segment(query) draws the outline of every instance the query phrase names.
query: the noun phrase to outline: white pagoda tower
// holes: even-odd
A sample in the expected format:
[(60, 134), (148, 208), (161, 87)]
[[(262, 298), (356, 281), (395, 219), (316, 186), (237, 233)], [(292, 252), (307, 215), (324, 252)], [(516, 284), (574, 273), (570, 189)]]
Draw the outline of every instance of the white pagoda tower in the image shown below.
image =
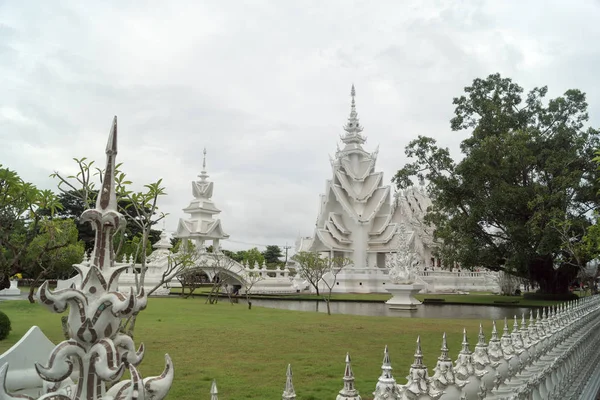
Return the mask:
[(385, 292), (385, 284), (388, 280), (386, 274), (386, 255), (395, 252), (399, 245), (399, 225), (404, 225), (409, 233), (409, 245), (420, 256), (424, 265), (430, 265), (432, 241), (421, 237), (421, 231), (417, 232), (417, 228), (425, 229), (414, 219), (422, 216), (430, 203), (423, 189), (410, 188), (393, 196), (391, 186), (383, 184), (383, 172), (375, 171), (378, 149), (371, 153), (362, 148), (367, 138), (361, 134), (364, 128), (360, 125), (355, 103), (355, 89), (352, 85), (350, 117), (344, 127), (345, 133), (340, 137), (344, 147), (337, 149), (334, 159), (330, 157), (333, 174), (332, 179), (326, 181), (325, 194), (321, 195), (320, 209), (313, 237), (303, 237), (297, 243), (296, 251), (314, 251), (324, 253), (334, 257), (345, 257), (353, 260), (353, 265), (338, 275), (338, 285), (334, 290), (341, 292)]
[(212, 199), (214, 183), (207, 180), (209, 176), (206, 171), (206, 149), (203, 150), (203, 168), (199, 176), (200, 181), (192, 181), (192, 193), (194, 198), (188, 206), (182, 210), (191, 216), (187, 219), (180, 218), (177, 230), (175, 237), (192, 240), (199, 250), (205, 249), (206, 245), (206, 241), (212, 241), (213, 248), (215, 252), (219, 252), (220, 248), (220, 240), (226, 239), (230, 236), (224, 232), (222, 228), (220, 218), (215, 218), (221, 211), (215, 205)]

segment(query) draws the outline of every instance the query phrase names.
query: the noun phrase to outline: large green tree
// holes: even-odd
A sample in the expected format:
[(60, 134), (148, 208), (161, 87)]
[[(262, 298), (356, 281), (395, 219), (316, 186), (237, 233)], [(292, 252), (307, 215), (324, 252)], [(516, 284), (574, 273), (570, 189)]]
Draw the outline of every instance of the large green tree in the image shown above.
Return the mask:
[[(32, 242), (40, 232), (40, 224), (46, 219), (48, 214), (52, 215), (56, 209), (61, 207), (54, 194), (48, 190), (40, 190), (30, 183), (23, 181), (16, 172), (0, 166), (0, 290), (10, 287), (10, 277), (23, 271), (27, 265), (25, 259), (29, 248)], [(48, 254), (64, 244), (48, 243), (43, 249), (43, 253)], [(43, 210), (48, 210), (47, 214)]]
[[(78, 232), (79, 239), (82, 240), (85, 246), (85, 251), (89, 253), (93, 248), (95, 237), (95, 233), (90, 223), (81, 223), (80, 218), (83, 212), (86, 208), (86, 203), (83, 199), (84, 195), (81, 190), (69, 190), (60, 192), (56, 197), (62, 207), (56, 211), (53, 217), (56, 219), (71, 219), (75, 221)], [(126, 226), (124, 230), (117, 235), (116, 240), (115, 248), (118, 248), (122, 235), (124, 241), (120, 253), (116, 256), (119, 260), (125, 255), (131, 255), (131, 251), (123, 248), (135, 238), (137, 244), (141, 239), (142, 231), (136, 223), (131, 223)], [(151, 229), (148, 236), (150, 245), (155, 244), (160, 238), (161, 230)], [(119, 209), (125, 209), (129, 207), (130, 201), (126, 198), (119, 198)], [(97, 194), (93, 192), (88, 194), (90, 201), (87, 203), (93, 207)], [(147, 252), (152, 249), (148, 246)], [(43, 213), (48, 213), (44, 209)], [(153, 225), (157, 224), (153, 220)]]
[(435, 227), (435, 235), (440, 241), (439, 254), (448, 263), (458, 262), (464, 268), (485, 267), (507, 271), (538, 283), (542, 291), (552, 293), (564, 292), (590, 256), (580, 252), (581, 246), (577, 246), (590, 223), (589, 214), (597, 205), (597, 173), (592, 157), (599, 144), (599, 131), (583, 127), (588, 118), (585, 94), (578, 90), (568, 90), (562, 96), (543, 102), (548, 88), (535, 88), (526, 94), (521, 87), (510, 79), (494, 74), (485, 79), (476, 79), (463, 95), (454, 99), (455, 115), (451, 122), (452, 131), (471, 130), (471, 135), (461, 143), (462, 159), (456, 163), (450, 156), (448, 149), (438, 147), (434, 139), (420, 136), (406, 147), (406, 154), (416, 160), (400, 170), (393, 179), (399, 188), (408, 187), (415, 176), (429, 180), (429, 188), (433, 204), (425, 219)]
[[(84, 252), (84, 243), (78, 239), (78, 231), (75, 222), (71, 219), (45, 219), (40, 222), (40, 227), (39, 232), (30, 243), (27, 253), (24, 258), (24, 262), (23, 274), (33, 280), (30, 286), (29, 299), (32, 303), (35, 289), (46, 279), (65, 279), (70, 277), (73, 272), (72, 265), (81, 262)], [(48, 251), (47, 248), (54, 248), (54, 251)]]
[(276, 245), (268, 245), (262, 253), (267, 264), (269, 266), (275, 267), (281, 263), (280, 259), (283, 255), (282, 251), (280, 247)]

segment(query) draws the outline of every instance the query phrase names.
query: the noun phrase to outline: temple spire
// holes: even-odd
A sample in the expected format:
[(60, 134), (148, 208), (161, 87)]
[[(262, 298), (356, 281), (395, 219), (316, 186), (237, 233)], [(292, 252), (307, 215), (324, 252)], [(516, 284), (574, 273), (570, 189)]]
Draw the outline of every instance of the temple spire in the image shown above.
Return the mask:
[(361, 144), (365, 143), (366, 139), (365, 137), (361, 135), (363, 128), (360, 124), (357, 113), (356, 108), (355, 97), (356, 93), (354, 85), (352, 85), (351, 92), (351, 108), (350, 115), (344, 129), (347, 132), (346, 135), (342, 136), (341, 139), (345, 144)]
[(206, 179), (210, 176), (207, 174), (206, 167), (206, 155), (207, 153), (206, 146), (203, 150), (203, 161), (201, 174), (198, 176), (201, 178), (201, 182), (206, 182)]

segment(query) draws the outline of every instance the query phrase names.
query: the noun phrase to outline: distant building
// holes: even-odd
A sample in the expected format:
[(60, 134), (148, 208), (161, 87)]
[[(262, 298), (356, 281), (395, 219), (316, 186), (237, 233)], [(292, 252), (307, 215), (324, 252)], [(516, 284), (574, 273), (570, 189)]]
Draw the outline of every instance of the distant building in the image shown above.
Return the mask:
[(175, 237), (183, 239), (189, 239), (201, 250), (207, 247), (206, 242), (211, 241), (215, 252), (220, 251), (220, 241), (229, 238), (229, 235), (224, 232), (219, 218), (214, 217), (222, 212), (215, 205), (212, 199), (214, 183), (207, 180), (209, 176), (206, 171), (206, 149), (204, 149), (203, 156), (203, 168), (200, 175), (200, 181), (192, 181), (192, 193), (194, 197), (190, 203), (183, 211), (191, 215), (187, 218), (180, 218)]

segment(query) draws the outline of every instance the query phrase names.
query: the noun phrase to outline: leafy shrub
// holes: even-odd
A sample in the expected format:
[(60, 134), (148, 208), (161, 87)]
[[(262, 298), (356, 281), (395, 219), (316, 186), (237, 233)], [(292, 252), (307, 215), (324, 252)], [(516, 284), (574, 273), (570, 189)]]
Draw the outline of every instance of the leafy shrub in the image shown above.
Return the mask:
[(11, 330), (11, 324), (10, 320), (6, 314), (1, 311), (0, 312), (0, 340), (2, 340), (6, 338)]

